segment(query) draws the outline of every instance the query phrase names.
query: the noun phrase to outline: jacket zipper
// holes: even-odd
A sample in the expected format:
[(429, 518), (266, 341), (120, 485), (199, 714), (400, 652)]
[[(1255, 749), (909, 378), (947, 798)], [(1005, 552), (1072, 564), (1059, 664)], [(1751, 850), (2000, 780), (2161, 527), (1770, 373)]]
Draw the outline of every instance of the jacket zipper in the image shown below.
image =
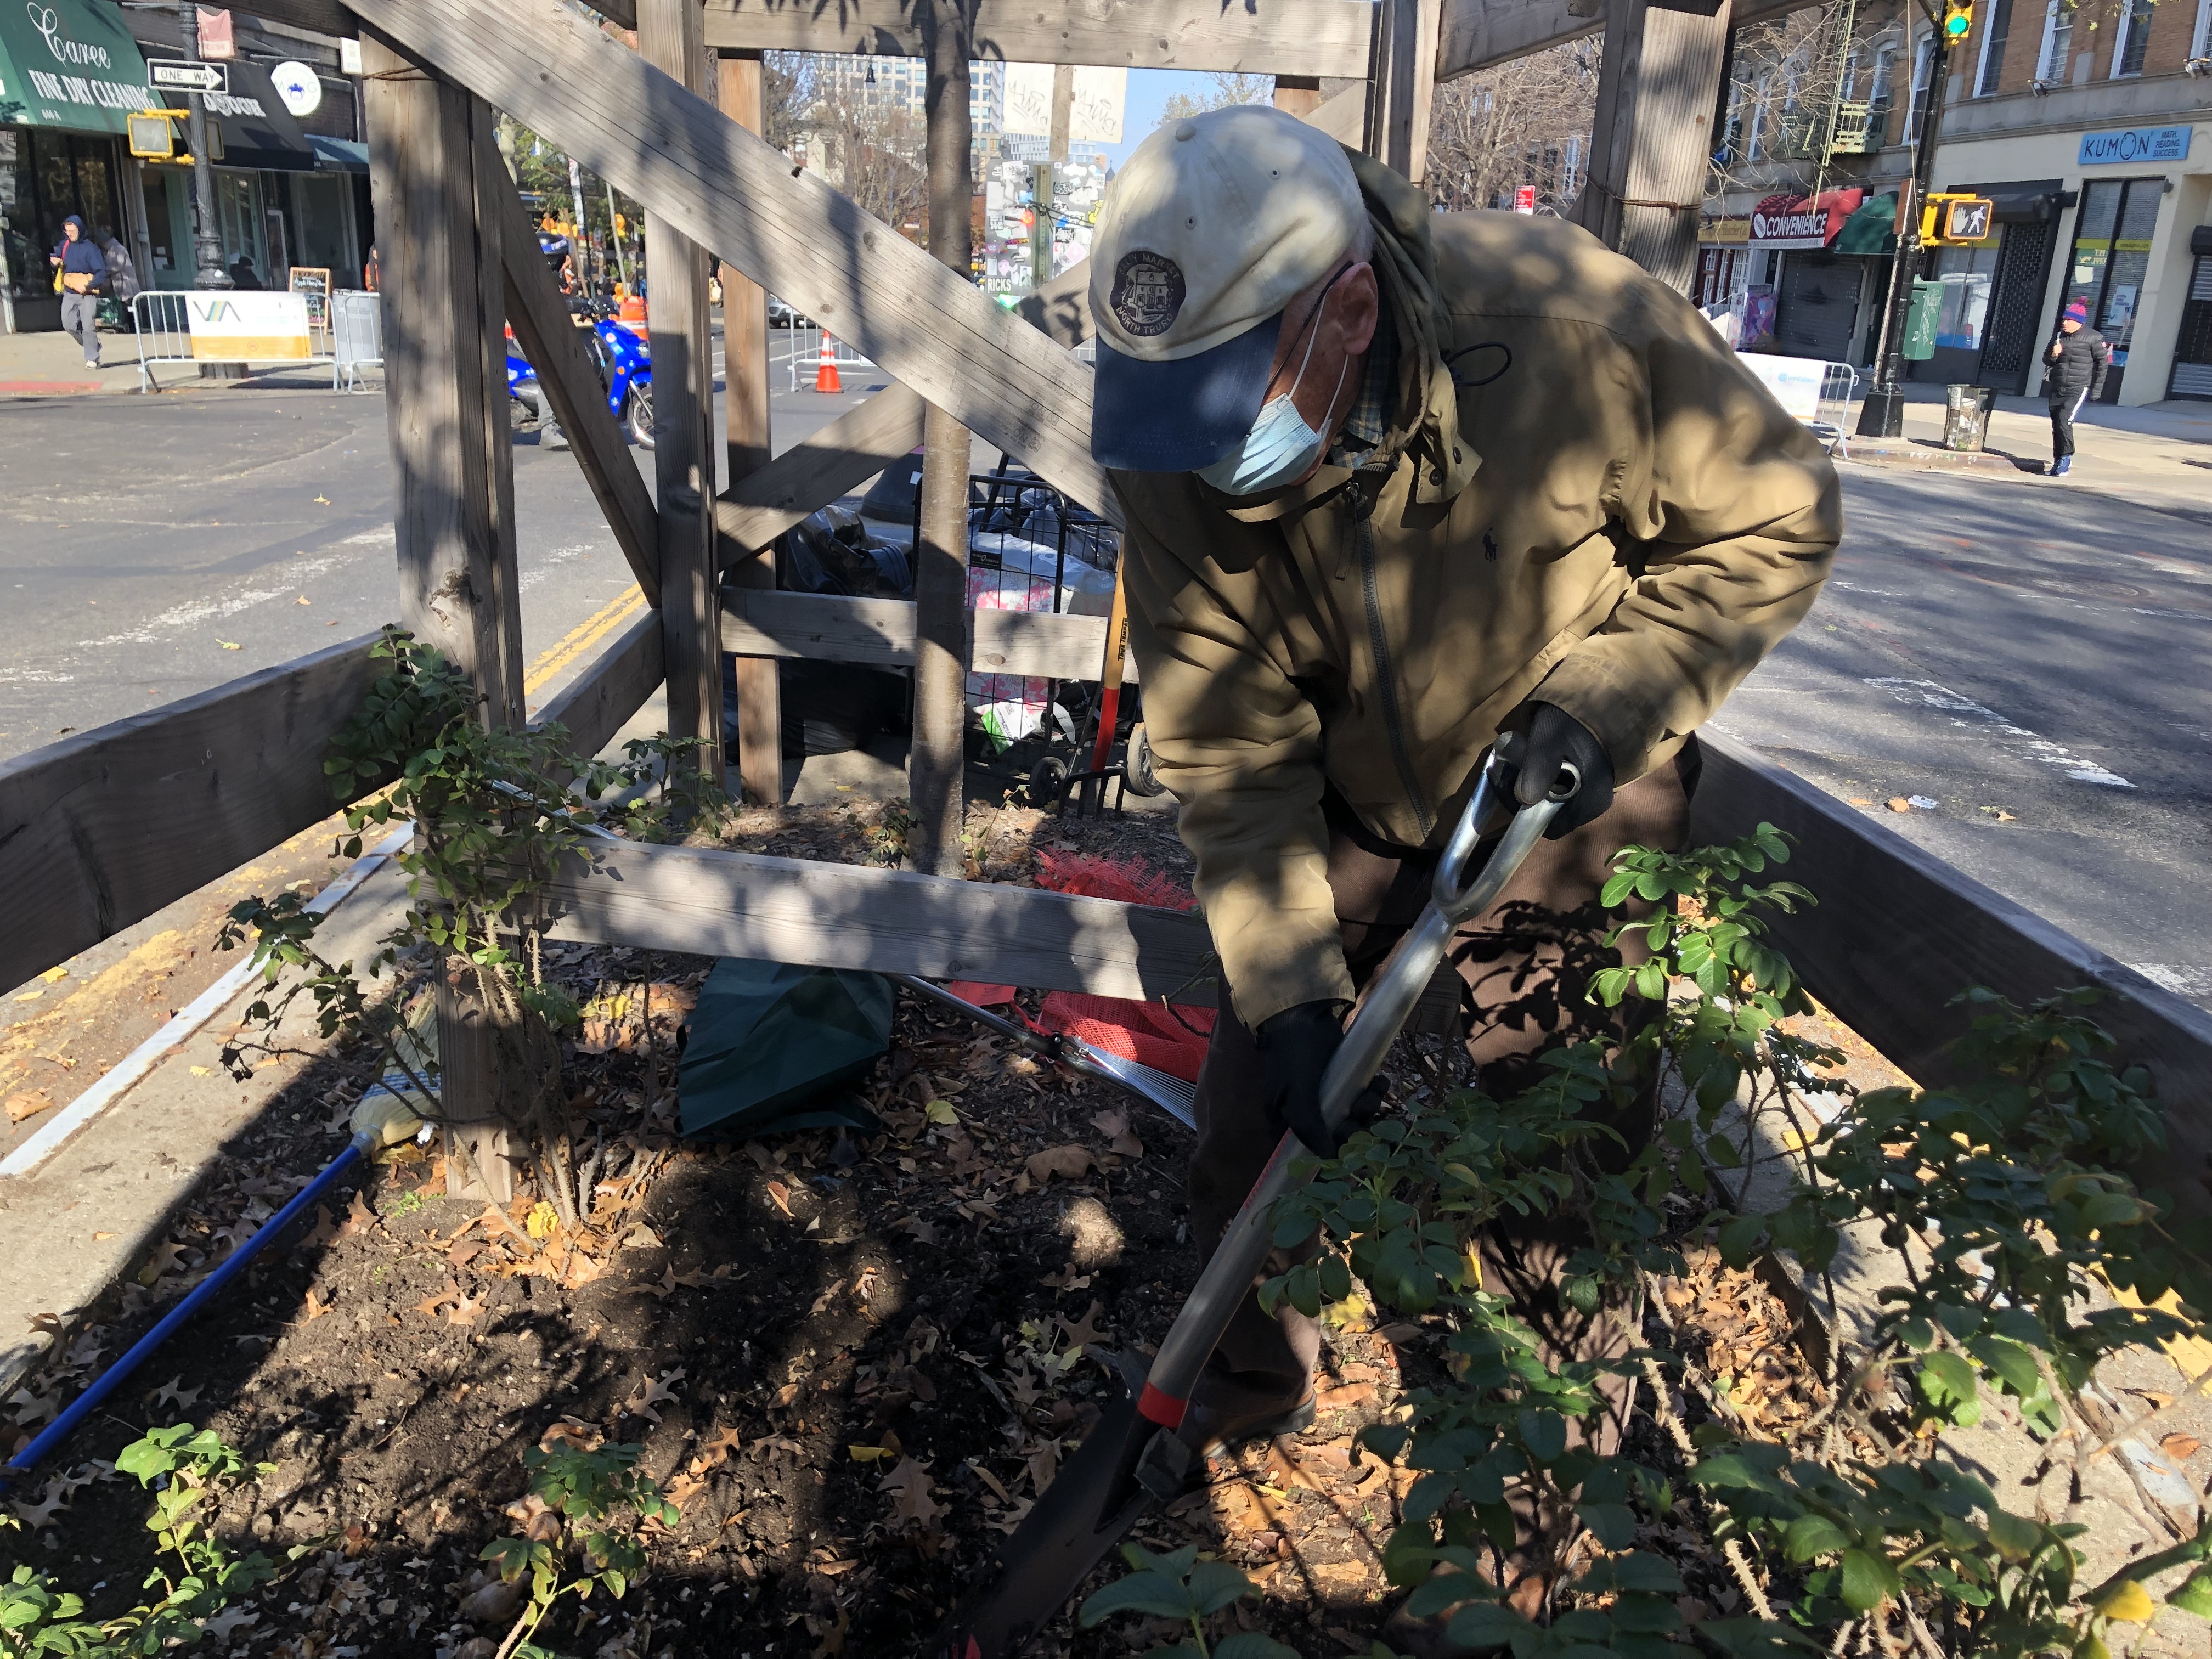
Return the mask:
[(1368, 511), (1360, 510), (1365, 503), (1355, 502), (1355, 538), (1361, 569), (1370, 644), (1392, 754), (1404, 789), (1415, 814), (1421, 842), (1425, 844), (1434, 826), (1434, 816), (1417, 781), (1406, 744), (1390, 653), (1380, 609), (1374, 540)]

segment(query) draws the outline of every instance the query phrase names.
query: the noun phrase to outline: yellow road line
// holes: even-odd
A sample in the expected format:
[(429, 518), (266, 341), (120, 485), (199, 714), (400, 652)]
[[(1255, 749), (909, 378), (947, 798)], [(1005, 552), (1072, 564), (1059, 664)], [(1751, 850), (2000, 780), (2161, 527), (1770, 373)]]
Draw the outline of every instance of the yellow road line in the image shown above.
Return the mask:
[(628, 622), (646, 604), (642, 592), (634, 586), (580, 624), (545, 653), (527, 670), (524, 688), (526, 695), (534, 694), (595, 646)]

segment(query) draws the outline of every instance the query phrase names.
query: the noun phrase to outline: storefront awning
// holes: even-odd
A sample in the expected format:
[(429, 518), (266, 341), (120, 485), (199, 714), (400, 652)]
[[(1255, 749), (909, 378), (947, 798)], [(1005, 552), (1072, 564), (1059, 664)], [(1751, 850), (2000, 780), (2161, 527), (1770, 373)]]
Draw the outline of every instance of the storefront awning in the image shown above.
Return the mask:
[(125, 134), (129, 114), (152, 107), (143, 60), (118, 7), (106, 0), (0, 0), (0, 125), (43, 126), (86, 133)]
[(1846, 219), (1859, 208), (1866, 194), (1861, 187), (1822, 191), (1814, 198), (1781, 193), (1761, 201), (1751, 214), (1750, 243), (1756, 247), (1807, 249), (1825, 248), (1838, 237)]
[[(229, 91), (204, 94), (209, 115), (221, 125), (222, 150), (219, 165), (232, 168), (313, 172), (318, 167), (318, 155), (276, 92), (265, 66), (240, 58), (228, 64)], [(165, 92), (162, 95), (170, 107), (185, 108), (187, 100), (184, 94)], [(4, 11), (9, 0), (0, 0), (0, 11)]]
[(319, 168), (323, 171), (351, 173), (366, 175), (369, 170), (367, 146), (363, 143), (309, 133), (307, 139), (318, 159)]
[(1854, 211), (1844, 224), (1835, 240), (1834, 252), (1840, 254), (1891, 256), (1896, 252), (1895, 222), (1899, 195), (1893, 191), (1875, 197)]

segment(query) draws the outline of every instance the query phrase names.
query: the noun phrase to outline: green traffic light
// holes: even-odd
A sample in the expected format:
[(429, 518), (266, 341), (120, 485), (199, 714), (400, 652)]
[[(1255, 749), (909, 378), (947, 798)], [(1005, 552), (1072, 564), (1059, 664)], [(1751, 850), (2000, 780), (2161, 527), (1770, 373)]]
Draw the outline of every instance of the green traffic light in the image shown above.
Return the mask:
[(1944, 26), (1946, 33), (1954, 39), (1962, 39), (1969, 33), (1971, 27), (1971, 14), (1968, 10), (1954, 10), (1946, 17)]

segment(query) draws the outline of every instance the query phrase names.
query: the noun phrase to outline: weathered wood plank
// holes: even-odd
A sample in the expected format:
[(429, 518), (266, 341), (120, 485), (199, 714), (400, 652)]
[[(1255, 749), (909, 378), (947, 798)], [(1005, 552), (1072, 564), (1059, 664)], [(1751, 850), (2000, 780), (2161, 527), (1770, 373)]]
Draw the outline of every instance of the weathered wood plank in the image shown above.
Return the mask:
[(2092, 1015), (2117, 1037), (2120, 1059), (2148, 1067), (2165, 1110), (2171, 1147), (2151, 1183), (2174, 1190), (2193, 1208), (2208, 1202), (2200, 1177), (2212, 1158), (2212, 1012), (2183, 1000), (1732, 739), (1705, 734), (1704, 775), (1692, 803), (1692, 836), (1698, 843), (1735, 838), (1767, 820), (1797, 839), (1790, 864), (1779, 873), (1811, 889), (1821, 902), (1796, 915), (1772, 918), (1773, 943), (1790, 958), (1813, 994), (1894, 1064), (1927, 1085), (1946, 1079), (1945, 1048), (1967, 1030), (1968, 1012), (1950, 1000), (1972, 985), (1986, 985), (2022, 1006), (2064, 988), (2091, 985), (2105, 994)]
[(589, 857), (570, 860), (547, 889), (554, 939), (621, 943), (632, 947), (945, 978), (966, 977), (1124, 998), (1154, 998), (1176, 992), (1183, 1001), (1212, 1004), (1212, 987), (1190, 985), (1211, 949), (1203, 922), (1191, 915), (1035, 890), (856, 866), (833, 865), (722, 851), (624, 842), (593, 842)]
[(1587, 185), (1576, 210), (1582, 224), (1604, 242), (1677, 291), (1689, 293), (1697, 264), (1698, 227), (1731, 19), (1729, 0), (1720, 0), (1711, 14), (1668, 9), (1648, 0), (1616, 0), (1607, 13)]
[[(726, 454), (724, 477), (732, 481), (749, 478), (771, 460), (769, 333), (766, 291), (728, 265), (720, 270), (724, 331)], [(738, 794), (750, 801), (780, 805), (783, 794), (781, 669), (775, 661), (741, 657), (732, 664)], [(765, 116), (762, 58), (758, 52), (722, 54), (717, 64), (716, 99), (722, 112), (750, 132), (763, 133)], [(729, 580), (739, 586), (772, 590), (778, 585), (775, 562), (749, 559), (730, 573)], [(719, 532), (720, 497), (716, 498), (714, 560), (718, 568), (730, 562)], [(719, 617), (709, 621), (708, 632), (719, 634)]]
[[(1241, 0), (1234, 5), (1191, 5), (1182, 0), (1085, 0), (1048, 9), (1018, 0), (982, 0), (972, 6), (976, 56), (1016, 62), (1358, 77), (1367, 74), (1371, 7), (1363, 0)], [(706, 37), (715, 47), (921, 57), (925, 55), (915, 0), (843, 0), (833, 6), (806, 0), (707, 0)]]
[(331, 815), (337, 805), (323, 769), (331, 736), (353, 717), (386, 665), (371, 660), (369, 635), (0, 763), (0, 889), (9, 895), (7, 927), (0, 930), (0, 985), (12, 988), (86, 950)]
[[(664, 212), (648, 211), (645, 230), (647, 264), (651, 275), (650, 309), (655, 434), (654, 459), (660, 531), (659, 566), (662, 584), (663, 656), (669, 733), (700, 744), (683, 757), (681, 766), (720, 782), (725, 774), (721, 663), (716, 643), (715, 544), (710, 503), (714, 489), (713, 346), (706, 249)], [(638, 53), (693, 95), (704, 89), (708, 65), (697, 0), (639, 0)]]
[(652, 497), (631, 458), (624, 434), (606, 407), (604, 388), (574, 325), (520, 198), (511, 185), (492, 194), (500, 217), (500, 244), (509, 324), (546, 392), (586, 481), (648, 604), (659, 604), (657, 516)]
[(1424, 179), (1439, 35), (1441, 0), (1377, 0), (1374, 76), (1368, 106), (1365, 150), (1417, 184)]
[[(738, 653), (898, 667), (912, 665), (915, 656), (916, 608), (911, 601), (746, 592), (725, 595), (723, 648)], [(1103, 660), (1108, 622), (1100, 617), (978, 609), (968, 611), (968, 652), (975, 672), (1077, 680), (1094, 680)], [(1136, 679), (1134, 660), (1125, 661), (1126, 680)]]
[(662, 684), (663, 656), (660, 617), (651, 611), (635, 618), (568, 686), (539, 711), (536, 725), (559, 723), (569, 731), (576, 753), (587, 757), (598, 754)]
[(987, 295), (822, 182), (759, 139), (554, 0), (511, 0), (494, 9), (450, 0), (358, 0), (360, 15), (611, 181), (672, 225), (822, 322), (915, 392), (1087, 507), (1118, 520), (1118, 507), (1089, 450), (1090, 369), (995, 305)]
[(753, 557), (817, 508), (855, 489), (888, 465), (909, 455), (921, 443), (925, 406), (921, 397), (896, 384), (874, 395), (750, 475), (740, 478), (716, 496), (714, 512), (720, 562), (725, 567)]
[(383, 256), (389, 441), (398, 480), (396, 528), (401, 623), (470, 675), (480, 690), (487, 723), (512, 727), (523, 724), (522, 665), (504, 340), (505, 298), (495, 215), (478, 216), (477, 200), (511, 188), (493, 143), (490, 112), (480, 100), (373, 38), (363, 42), (372, 189)]
[[(1445, 0), (1436, 78), (1449, 80), (1601, 32), (1607, 18), (1604, 0)], [(1734, 22), (1740, 27), (1773, 20), (1819, 3), (1820, 0), (1744, 0), (1734, 7)]]

